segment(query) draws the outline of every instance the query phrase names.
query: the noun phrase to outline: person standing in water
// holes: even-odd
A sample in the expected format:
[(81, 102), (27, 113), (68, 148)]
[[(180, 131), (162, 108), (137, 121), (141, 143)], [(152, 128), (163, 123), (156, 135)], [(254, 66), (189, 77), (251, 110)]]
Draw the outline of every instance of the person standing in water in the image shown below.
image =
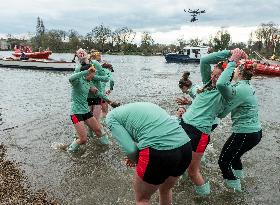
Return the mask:
[(92, 66), (83, 66), (80, 68), (80, 72), (77, 72), (70, 76), (69, 81), (72, 86), (71, 101), (71, 119), (77, 132), (78, 138), (73, 141), (68, 147), (67, 151), (71, 153), (75, 152), (79, 149), (80, 145), (87, 143), (87, 131), (85, 125), (86, 124), (89, 128), (93, 130), (98, 137), (102, 136), (101, 130), (99, 124), (90, 111), (87, 104), (87, 100), (88, 92), (96, 92), (96, 88), (92, 87), (90, 82), (95, 74), (95, 68)]
[[(106, 96), (109, 96), (113, 90), (115, 82), (114, 81), (113, 77), (112, 72), (114, 72), (113, 66), (109, 63), (103, 63), (102, 66), (103, 69), (104, 67), (107, 77), (108, 75), (109, 81), (109, 88), (106, 92), (106, 86), (108, 82), (102, 82), (102, 87), (101, 91), (105, 90), (104, 91)], [(105, 119), (108, 112), (109, 106), (108, 107), (108, 102), (104, 100), (102, 100), (101, 103), (101, 111), (102, 111), (100, 120), (101, 124), (103, 124), (105, 123)]]
[[(190, 74), (191, 73), (187, 71), (183, 73), (182, 77), (179, 81), (179, 87), (183, 93), (187, 94), (194, 100), (199, 91), (203, 86), (201, 83), (201, 85), (197, 84), (193, 84), (191, 80), (189, 78)], [(184, 105), (186, 109), (191, 105), (192, 101), (185, 97), (181, 98), (177, 98), (176, 101), (178, 104), (179, 105)], [(216, 117), (213, 123), (211, 130), (212, 131), (217, 127), (220, 121), (218, 117)], [(218, 66), (222, 68), (223, 69), (221, 66), (223, 64), (219, 63), (215, 66)]]
[(72, 142), (72, 143), (68, 148), (68, 152), (72, 153), (78, 150), (81, 144), (85, 144), (87, 141), (87, 132), (85, 127), (85, 123), (91, 131), (92, 130), (101, 142), (106, 141), (107, 137), (106, 132), (102, 131), (102, 127), (93, 115), (88, 106), (87, 98), (89, 93), (94, 93), (94, 94), (98, 93), (98, 88), (94, 87), (91, 81), (95, 77), (96, 73), (95, 67), (90, 64), (88, 59), (87, 54), (84, 50), (80, 48), (76, 53), (77, 59), (78, 57), (79, 62), (76, 66), (74, 74), (70, 76), (69, 81), (72, 87), (71, 100), (71, 119), (77, 132), (78, 138)]
[[(262, 137), (262, 131), (258, 113), (258, 103), (256, 94), (250, 82), (256, 65), (249, 61), (241, 63), (240, 65), (236, 67), (237, 63), (236, 60), (228, 63), (226, 70), (222, 73), (217, 82), (217, 88), (227, 103), (223, 112), (219, 114), (220, 117), (224, 117), (231, 112), (232, 128), (233, 132), (224, 145), (219, 158), (219, 164), (226, 186), (237, 191), (242, 191), (240, 181), (244, 176), (241, 158), (243, 154), (250, 150), (258, 144)], [(231, 84), (232, 75), (236, 82), (235, 84)]]
[[(239, 59), (242, 57), (246, 57), (245, 53), (239, 49), (235, 49), (230, 51), (226, 50), (212, 53), (205, 56), (201, 58), (200, 63), (200, 69), (202, 80), (204, 86), (203, 87), (196, 96), (191, 105), (183, 115), (183, 120), (181, 124), (183, 128), (188, 135), (191, 139), (193, 151), (192, 161), (188, 169), (188, 174), (190, 178), (195, 185), (195, 190), (198, 195), (203, 196), (210, 194), (210, 185), (208, 180), (204, 180), (200, 172), (201, 159), (207, 146), (210, 140), (209, 134), (210, 135), (213, 123), (218, 114), (222, 112), (224, 107), (227, 102), (226, 101), (219, 92), (216, 87), (216, 83), (223, 70), (222, 66), (219, 66), (221, 61), (225, 61), (229, 58), (230, 59)], [(216, 64), (212, 72), (211, 70), (211, 64)]]
[(148, 204), (152, 195), (159, 189), (159, 200), (161, 205), (172, 205), (172, 188), (176, 183), (180, 175), (182, 175), (190, 163), (192, 155), (192, 150), (189, 138), (176, 120), (171, 118), (167, 112), (159, 106), (152, 103), (144, 102), (136, 102), (123, 105), (110, 111), (106, 118), (106, 123), (112, 133), (113, 138), (115, 138), (120, 146), (127, 156), (126, 161), (126, 165), (133, 167), (136, 163), (136, 169), (134, 175), (134, 184), (135, 200), (137, 205)]

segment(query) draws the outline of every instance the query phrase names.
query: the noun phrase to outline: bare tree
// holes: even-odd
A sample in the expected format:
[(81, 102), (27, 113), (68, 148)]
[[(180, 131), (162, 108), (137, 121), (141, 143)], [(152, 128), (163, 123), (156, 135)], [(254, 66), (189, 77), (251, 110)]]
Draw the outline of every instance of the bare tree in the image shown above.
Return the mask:
[(112, 32), (110, 28), (108, 27), (103, 26), (105, 25), (99, 25), (101, 26), (96, 26), (93, 30), (94, 37), (97, 42), (100, 46), (99, 50), (100, 49), (103, 53), (104, 52), (104, 48), (106, 43), (108, 42), (111, 37)]

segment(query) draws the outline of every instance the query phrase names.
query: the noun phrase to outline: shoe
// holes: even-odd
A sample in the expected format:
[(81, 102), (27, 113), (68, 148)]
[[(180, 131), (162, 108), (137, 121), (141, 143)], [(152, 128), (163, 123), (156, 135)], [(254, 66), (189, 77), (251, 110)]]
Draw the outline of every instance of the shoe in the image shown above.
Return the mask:
[(227, 180), (226, 178), (225, 183), (226, 187), (230, 188), (228, 189), (233, 189), (233, 190), (238, 192), (242, 192), (241, 186), (240, 179), (232, 180)]
[(195, 191), (197, 195), (202, 196), (206, 196), (210, 194), (210, 184), (208, 180), (206, 183), (200, 186), (195, 186)]
[(99, 138), (100, 143), (104, 145), (109, 145), (110, 141), (109, 142), (109, 138), (107, 134), (105, 134)]
[(80, 145), (75, 142), (77, 141), (75, 141), (71, 143), (71, 146), (70, 144), (67, 150), (68, 153), (73, 153), (77, 151), (79, 149)]
[(202, 163), (206, 163), (206, 159), (205, 155), (202, 155), (201, 161)]
[(232, 169), (235, 177), (238, 179), (244, 179), (244, 174), (243, 170), (236, 170)]
[(186, 171), (181, 175), (180, 179), (184, 181), (187, 180), (188, 176), (188, 172)]

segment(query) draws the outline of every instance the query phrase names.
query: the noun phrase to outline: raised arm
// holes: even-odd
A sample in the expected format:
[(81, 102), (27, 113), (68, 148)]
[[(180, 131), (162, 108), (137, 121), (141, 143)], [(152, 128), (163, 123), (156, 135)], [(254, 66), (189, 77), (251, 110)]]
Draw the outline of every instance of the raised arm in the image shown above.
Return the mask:
[(109, 78), (106, 74), (105, 76), (95, 75), (93, 79), (94, 80), (96, 81), (107, 82), (109, 81)]
[(234, 97), (236, 93), (236, 87), (232, 85), (230, 81), (235, 69), (236, 63), (234, 62), (229, 62), (226, 68), (222, 73), (219, 78), (216, 84), (216, 86), (218, 90), (224, 98), (228, 101)]
[(88, 70), (83, 70), (85, 71), (77, 72), (73, 74), (69, 77), (69, 82), (72, 84), (76, 84), (81, 77), (87, 75), (88, 74)]
[(229, 50), (225, 50), (223, 51), (215, 52), (207, 55), (201, 58), (200, 63), (200, 70), (203, 84), (207, 84), (210, 81), (211, 77), (211, 64), (215, 64), (219, 62), (220, 61), (224, 60), (229, 57), (231, 53), (230, 52)]

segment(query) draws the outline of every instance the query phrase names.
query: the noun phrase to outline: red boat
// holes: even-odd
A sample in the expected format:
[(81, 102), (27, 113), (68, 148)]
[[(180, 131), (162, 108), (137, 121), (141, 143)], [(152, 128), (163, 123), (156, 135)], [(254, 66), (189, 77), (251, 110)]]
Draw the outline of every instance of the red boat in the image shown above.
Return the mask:
[[(46, 50), (48, 51), (34, 52), (24, 52), (24, 53), (28, 58), (43, 59), (48, 59), (48, 58), (52, 53), (52, 51), (50, 51)], [(14, 51), (16, 52), (12, 53), (12, 55), (19, 58), (21, 55), (22, 54), (21, 51)]]
[(280, 65), (269, 65), (262, 63), (258, 63), (257, 66), (256, 70), (255, 68), (255, 73), (258, 74), (267, 75), (276, 76), (280, 76)]

